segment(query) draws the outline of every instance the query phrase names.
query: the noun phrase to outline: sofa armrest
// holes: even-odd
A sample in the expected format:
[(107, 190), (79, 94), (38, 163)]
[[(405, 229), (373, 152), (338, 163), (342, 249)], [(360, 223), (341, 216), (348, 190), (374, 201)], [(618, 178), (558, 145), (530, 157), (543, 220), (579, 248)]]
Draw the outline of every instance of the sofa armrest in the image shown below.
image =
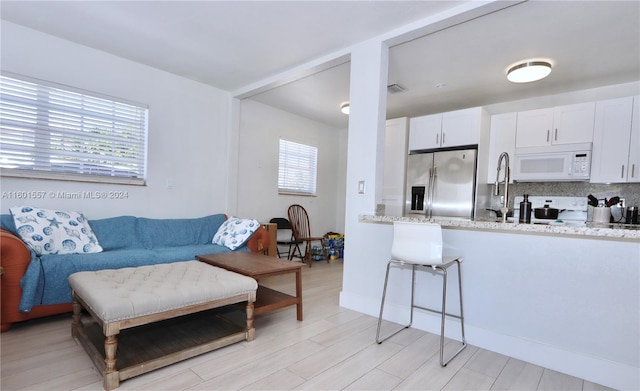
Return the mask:
[(31, 254), (26, 244), (18, 237), (6, 230), (0, 229), (0, 265), (3, 272), (1, 277), (0, 290), (0, 317), (2, 320), (2, 331), (9, 327), (4, 324), (10, 323), (17, 313), (22, 293), (20, 282), (26, 271), (31, 259)]
[(31, 254), (28, 247), (20, 238), (8, 231), (0, 228), (0, 264), (4, 272), (2, 277), (3, 289), (5, 285), (3, 284), (17, 282), (18, 286), (20, 281), (25, 273), (28, 266), (31, 260)]
[(245, 245), (249, 248), (251, 252), (256, 253), (263, 253), (269, 248), (270, 240), (270, 235), (268, 231), (264, 227), (260, 226), (253, 234), (250, 238)]

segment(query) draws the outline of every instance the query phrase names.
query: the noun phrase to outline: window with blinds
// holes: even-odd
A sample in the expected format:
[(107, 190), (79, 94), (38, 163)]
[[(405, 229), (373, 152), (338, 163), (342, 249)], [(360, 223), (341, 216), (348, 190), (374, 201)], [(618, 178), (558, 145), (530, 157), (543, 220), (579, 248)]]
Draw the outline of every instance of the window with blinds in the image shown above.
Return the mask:
[(317, 148), (315, 147), (280, 139), (279, 144), (278, 192), (282, 194), (291, 194), (316, 195), (317, 155)]
[(3, 176), (10, 176), (141, 185), (145, 183), (146, 170), (147, 128), (148, 107), (64, 86), (3, 72), (0, 78), (0, 170)]

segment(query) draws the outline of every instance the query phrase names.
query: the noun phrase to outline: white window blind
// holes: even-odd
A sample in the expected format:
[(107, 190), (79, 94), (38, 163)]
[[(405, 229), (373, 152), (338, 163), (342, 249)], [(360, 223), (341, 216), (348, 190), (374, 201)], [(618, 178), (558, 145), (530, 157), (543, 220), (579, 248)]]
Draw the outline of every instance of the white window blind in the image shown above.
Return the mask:
[(0, 168), (2, 175), (37, 178), (132, 184), (144, 184), (146, 172), (147, 128), (148, 107), (64, 86), (11, 74), (3, 73), (0, 78)]
[(280, 139), (279, 144), (279, 160), (278, 183), (278, 189), (279, 193), (314, 195), (316, 194), (317, 156), (317, 148), (315, 147)]

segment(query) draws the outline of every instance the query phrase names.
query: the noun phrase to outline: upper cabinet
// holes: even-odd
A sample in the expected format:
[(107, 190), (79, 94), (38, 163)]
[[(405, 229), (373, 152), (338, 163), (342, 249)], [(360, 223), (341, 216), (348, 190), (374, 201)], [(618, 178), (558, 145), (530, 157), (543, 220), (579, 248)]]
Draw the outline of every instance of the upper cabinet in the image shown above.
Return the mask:
[(473, 108), (413, 118), (410, 119), (409, 150), (420, 150), (459, 146), (479, 144), (482, 122), (483, 108)]
[(590, 183), (617, 183), (640, 182), (640, 96), (635, 96), (596, 102), (594, 137), (592, 156), (592, 163)]
[(560, 144), (584, 143), (593, 141), (593, 130), (594, 124), (595, 102), (571, 105), (521, 112), (517, 116), (516, 148), (536, 147)]
[[(517, 113), (513, 112), (511, 113), (492, 115), (491, 119), (489, 145), (488, 162), (487, 183), (494, 183), (497, 175), (497, 165), (500, 154), (506, 151), (511, 159), (511, 163), (514, 161), (516, 132)], [(510, 182), (514, 182), (511, 178)]]

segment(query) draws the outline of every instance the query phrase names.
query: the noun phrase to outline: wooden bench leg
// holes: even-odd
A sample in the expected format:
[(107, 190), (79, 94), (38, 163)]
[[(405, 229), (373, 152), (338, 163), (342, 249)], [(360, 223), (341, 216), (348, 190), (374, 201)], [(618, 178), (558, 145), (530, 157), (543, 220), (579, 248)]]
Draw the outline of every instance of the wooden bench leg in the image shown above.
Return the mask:
[(116, 368), (117, 337), (115, 334), (110, 336), (106, 336), (104, 345), (105, 351), (105, 371), (103, 379), (103, 385), (105, 390), (111, 390), (119, 387), (119, 374)]
[(246, 313), (246, 329), (247, 327), (246, 340), (249, 341), (253, 341), (255, 338), (254, 315), (254, 302), (248, 301), (247, 300)]
[(71, 333), (73, 338), (78, 338), (79, 334), (79, 329), (83, 326), (81, 320), (81, 313), (82, 307), (75, 295), (75, 293), (72, 294), (73, 299), (73, 303), (72, 305), (73, 309), (72, 322), (72, 328)]

